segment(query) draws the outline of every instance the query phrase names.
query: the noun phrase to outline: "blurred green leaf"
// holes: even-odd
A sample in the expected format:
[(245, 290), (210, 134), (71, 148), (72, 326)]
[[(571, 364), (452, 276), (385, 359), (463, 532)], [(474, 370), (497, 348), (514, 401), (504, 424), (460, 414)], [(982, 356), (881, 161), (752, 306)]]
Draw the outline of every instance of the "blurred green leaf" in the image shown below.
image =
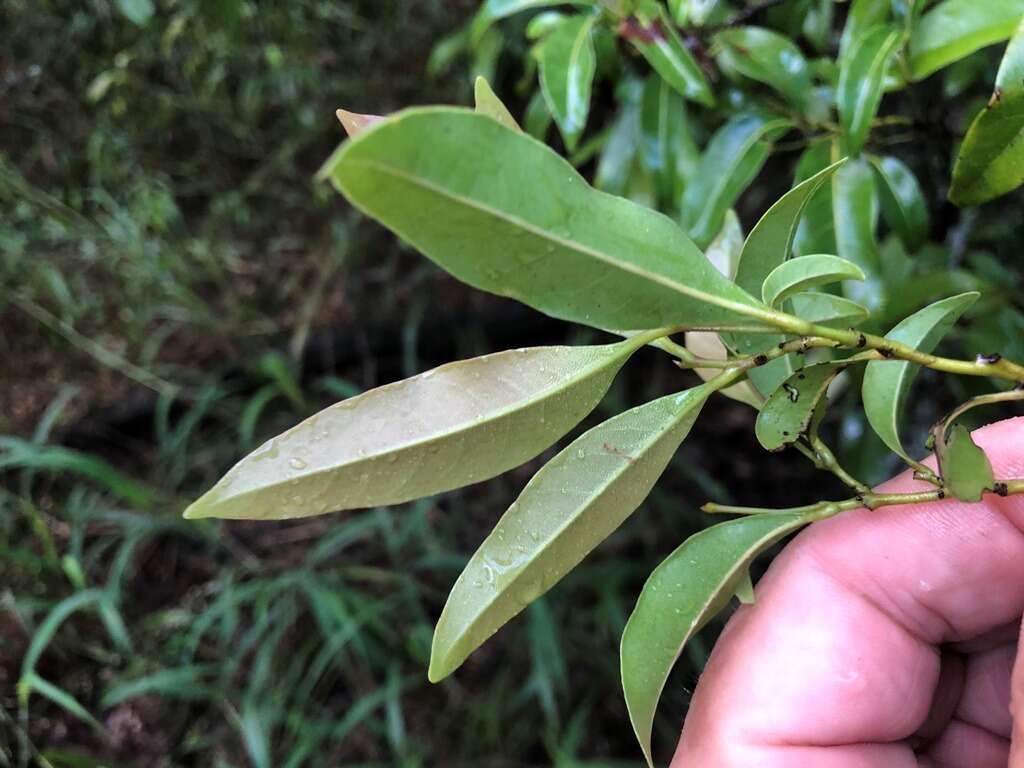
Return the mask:
[(520, 130), (518, 123), (501, 100), (494, 92), (485, 78), (479, 77), (475, 80), (474, 87), (475, 110), (479, 113), (486, 115), (494, 119), (511, 129)]
[(808, 522), (804, 516), (792, 514), (750, 516), (718, 524), (691, 537), (664, 560), (650, 575), (623, 633), (620, 654), (623, 690), (632, 725), (650, 767), (654, 765), (651, 747), (651, 735), (656, 707), (669, 674), (686, 644), (700, 628), (724, 607), (740, 585), (751, 563), (760, 552)]
[(846, 162), (832, 177), (832, 200), (837, 252), (839, 256), (858, 265), (866, 276), (865, 281), (848, 283), (843, 294), (874, 311), (885, 303), (886, 287), (882, 279), (881, 260), (876, 235), (879, 206), (874, 174), (869, 163), (861, 158)]
[[(865, 414), (873, 429), (891, 450), (903, 457), (908, 458), (899, 436), (899, 423), (911, 386), (920, 368), (910, 362), (895, 360), (870, 361), (866, 367), (862, 387), (862, 395)], [(930, 353), (952, 328), (960, 317), (980, 296), (976, 293), (965, 293), (932, 304), (902, 321), (886, 335), (887, 339), (905, 344), (924, 353)]]
[(478, 44), (485, 34), (496, 21), (527, 10), (563, 5), (574, 5), (596, 7), (598, 4), (592, 0), (486, 0), (472, 21), (470, 28), (470, 40), (474, 45)]
[[(670, 326), (743, 322), (744, 314), (714, 305), (717, 300), (756, 306), (760, 303), (722, 276), (672, 222), (659, 214), (625, 200), (594, 191), (564, 159), (531, 138), (471, 112), (451, 107), (407, 110), (342, 146), (321, 171), (360, 209), (376, 217), (455, 276), (473, 286), (517, 299), (553, 316), (615, 330), (641, 330)], [(526, 187), (536, 192), (523, 196)]]
[(929, 224), (929, 214), (926, 200), (917, 179), (909, 167), (896, 157), (891, 156), (879, 157), (870, 155), (869, 159), (876, 174), (882, 213), (889, 226), (897, 235), (909, 251), (913, 252), (920, 248), (928, 234)]
[[(620, 96), (618, 111), (613, 122), (611, 130), (599, 156), (594, 177), (594, 184), (597, 189), (616, 195), (623, 195), (627, 187), (637, 155), (640, 142), (640, 115), (639, 94)], [(639, 84), (632, 91), (641, 91)]]
[(746, 112), (733, 117), (715, 133), (701, 157), (695, 177), (684, 192), (683, 220), (692, 238), (701, 246), (706, 245), (721, 228), (726, 212), (758, 174), (770, 151), (772, 141), (792, 126), (787, 119)]
[(575, 149), (586, 126), (596, 65), (592, 31), (597, 17), (580, 15), (566, 18), (540, 43), (536, 51), (539, 68), (541, 88), (550, 111), (559, 127), (567, 148), (571, 151)]
[(974, 441), (969, 430), (963, 424), (955, 424), (947, 436), (943, 433), (946, 426), (942, 425), (936, 429), (935, 453), (938, 460), (939, 471), (945, 487), (956, 499), (967, 502), (979, 502), (986, 491), (993, 490), (995, 483), (993, 468), (985, 453)]
[(154, 14), (155, 8), (152, 0), (116, 0), (116, 4), (121, 13), (136, 25), (142, 27), (148, 23)]
[(895, 27), (882, 26), (872, 28), (852, 43), (854, 49), (841, 60), (837, 102), (844, 129), (844, 141), (847, 152), (852, 155), (858, 154), (864, 145), (882, 98), (883, 82), (888, 65), (897, 51), (903, 38), (902, 32)]
[(810, 365), (796, 371), (777, 389), (770, 394), (757, 417), (755, 432), (757, 439), (766, 450), (775, 451), (795, 442), (808, 431), (818, 405), (826, 395), (829, 385), (845, 367), (846, 363), (840, 361)]
[(843, 61), (851, 52), (856, 53), (856, 49), (853, 43), (863, 37), (871, 30), (880, 25), (884, 25), (891, 19), (892, 0), (854, 0), (850, 4), (840, 41), (840, 51), (839, 60)]
[(687, 126), (685, 102), (657, 73), (652, 73), (644, 84), (640, 116), (641, 132), (641, 151), (640, 156), (645, 168), (653, 174), (658, 184), (659, 196), (664, 210), (677, 210), (681, 204), (686, 180), (693, 177), (699, 161), (699, 153)]
[(977, 205), (1009, 192), (1024, 183), (1024, 18), (1020, 24), (1004, 55), (997, 76), (993, 94), (986, 108), (978, 114), (967, 132), (955, 164), (949, 199), (959, 206)]
[(848, 280), (864, 280), (864, 273), (858, 266), (836, 256), (819, 254), (793, 258), (784, 262), (777, 267), (766, 277), (762, 287), (762, 297), (765, 303), (776, 308), (793, 295), (818, 287)]
[(237, 464), (220, 482), (186, 511), (185, 516), (267, 519), (307, 516), (345, 509), (392, 504), (439, 493), (496, 476), (536, 456), (575, 425), (598, 404), (620, 367), (643, 342), (632, 339), (616, 344), (592, 347), (542, 347), (509, 351), (445, 365), (409, 379), (386, 385), (331, 406), (268, 442)]
[(928, 10), (914, 25), (909, 48), (909, 66), (914, 80), (919, 80), (983, 47), (994, 44), (1010, 37), (1024, 16), (1024, 0), (999, 0), (995, 2), (979, 2), (975, 0), (944, 0)]
[(734, 71), (746, 77), (768, 85), (781, 94), (799, 111), (803, 111), (806, 105), (811, 84), (808, 64), (798, 47), (789, 39), (771, 30), (758, 27), (747, 26), (730, 28), (719, 32), (713, 39), (719, 48), (718, 61), (725, 71)]
[(702, 386), (633, 408), (588, 431), (553, 458), (531, 480), (468, 563), (451, 592), (435, 632), (429, 676), (433, 682), (445, 678), (499, 628), (558, 581), (624, 521), (644, 500), (693, 424), (711, 390)]
[(685, 98), (710, 107), (715, 101), (708, 81), (700, 67), (682, 41), (660, 2), (645, 0), (635, 17), (626, 22), (628, 39), (658, 74)]
[(678, 26), (694, 25), (699, 27), (703, 25), (711, 13), (715, 11), (721, 0), (668, 0), (668, 5), (673, 19)]

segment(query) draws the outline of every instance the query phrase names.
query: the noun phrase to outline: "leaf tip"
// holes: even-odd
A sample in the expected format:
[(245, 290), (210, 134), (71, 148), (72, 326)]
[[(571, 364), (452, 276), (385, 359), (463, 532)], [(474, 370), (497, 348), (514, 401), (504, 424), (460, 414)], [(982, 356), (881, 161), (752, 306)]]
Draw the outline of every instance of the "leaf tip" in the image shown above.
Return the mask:
[(366, 114), (359, 114), (338, 108), (335, 114), (349, 137), (354, 137), (359, 133), (374, 124), (383, 120), (382, 116)]

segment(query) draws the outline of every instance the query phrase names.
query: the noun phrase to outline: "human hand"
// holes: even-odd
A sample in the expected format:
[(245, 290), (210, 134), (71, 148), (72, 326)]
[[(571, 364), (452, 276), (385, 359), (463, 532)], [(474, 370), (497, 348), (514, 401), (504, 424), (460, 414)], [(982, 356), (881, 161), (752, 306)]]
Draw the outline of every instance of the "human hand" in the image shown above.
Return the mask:
[[(741, 608), (724, 629), (696, 690), (672, 768), (1007, 768), (1024, 768), (1024, 653), (1017, 653), (1024, 604), (1024, 497), (987, 496), (977, 505), (950, 501), (843, 514), (812, 526), (787, 547), (757, 586), (755, 604)], [(975, 440), (988, 453), (997, 477), (1024, 477), (1024, 417), (995, 424), (974, 433)], [(884, 485), (884, 491), (909, 491), (921, 485), (906, 474)], [(1012, 686), (1015, 717), (1011, 715), (1011, 671), (1019, 654)]]

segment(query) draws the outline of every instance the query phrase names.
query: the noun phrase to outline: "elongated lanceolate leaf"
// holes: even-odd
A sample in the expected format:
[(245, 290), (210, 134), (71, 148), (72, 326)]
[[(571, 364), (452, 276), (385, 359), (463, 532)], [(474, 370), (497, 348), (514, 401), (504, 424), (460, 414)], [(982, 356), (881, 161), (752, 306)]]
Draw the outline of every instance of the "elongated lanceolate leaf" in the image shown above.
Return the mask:
[(885, 76), (888, 65), (897, 51), (903, 38), (903, 33), (897, 27), (881, 26), (870, 29), (853, 43), (853, 50), (841, 61), (839, 83), (837, 93), (837, 102), (845, 133), (845, 144), (848, 154), (855, 155), (859, 153), (864, 144), (881, 101)]
[[(865, 413), (873, 429), (888, 447), (901, 456), (906, 457), (899, 435), (899, 423), (911, 385), (918, 372), (918, 366), (906, 361), (884, 360), (867, 363), (862, 386), (862, 394)], [(925, 353), (931, 353), (940, 341), (953, 327), (960, 317), (979, 297), (979, 293), (969, 292), (942, 300), (926, 307), (902, 321), (886, 335), (887, 339), (903, 343)]]
[(787, 38), (771, 30), (758, 27), (747, 26), (729, 28), (717, 34), (714, 39), (720, 49), (718, 60), (724, 70), (736, 72), (745, 77), (764, 83), (778, 92), (799, 110), (803, 110), (808, 99), (811, 83), (808, 63), (798, 47)]
[(866, 277), (865, 281), (846, 284), (844, 293), (847, 297), (864, 305), (873, 311), (884, 304), (886, 296), (885, 284), (882, 278), (881, 260), (876, 237), (879, 206), (874, 174), (869, 164), (864, 159), (856, 159), (845, 164), (832, 178), (832, 200), (837, 252), (839, 256), (858, 265), (863, 271)]
[(567, 148), (571, 151), (575, 149), (586, 126), (596, 65), (596, 58), (592, 35), (596, 17), (579, 15), (567, 18), (548, 34), (537, 49), (541, 88), (546, 102), (561, 132)]
[(807, 432), (818, 404), (827, 393), (829, 385), (846, 366), (844, 362), (828, 362), (808, 366), (797, 371), (769, 396), (758, 416), (755, 427), (756, 438), (766, 450), (775, 451), (794, 442)]
[(766, 277), (762, 287), (762, 296), (765, 303), (776, 308), (793, 295), (818, 287), (847, 280), (864, 280), (864, 273), (857, 265), (835, 256), (819, 254), (799, 257), (784, 262), (777, 267)]
[(330, 407), (271, 440), (233, 467), (217, 485), (188, 509), (184, 516), (259, 519), (300, 517), (345, 509), (391, 504), (427, 496), (491, 478), (538, 455), (575, 425), (599, 403), (619, 368), (643, 340), (631, 339), (616, 344), (590, 347), (544, 347), (509, 351), (445, 365), (411, 378), (366, 392)]
[(853, 0), (850, 4), (840, 42), (840, 62), (851, 52), (855, 50), (854, 42), (859, 39), (872, 28), (886, 23), (890, 18), (892, 10), (892, 0)]
[(968, 131), (960, 150), (953, 172), (953, 179), (949, 194), (950, 200), (960, 206), (980, 204), (1013, 190), (1024, 183), (1024, 18), (1005, 52), (997, 77), (993, 94), (986, 108), (976, 117)]
[(447, 676), (499, 628), (558, 581), (624, 521), (644, 500), (693, 424), (710, 390), (703, 386), (631, 409), (588, 431), (547, 463), (531, 480), (468, 563), (453, 588), (435, 630), (429, 676), (435, 682)]
[(681, 204), (686, 180), (694, 176), (699, 162), (699, 154), (687, 124), (685, 104), (681, 96), (673, 90), (663, 78), (654, 72), (647, 80), (643, 88), (640, 119), (641, 131), (641, 160), (644, 166), (656, 179), (659, 196), (665, 210), (677, 210)]
[(494, 92), (490, 85), (484, 77), (480, 76), (476, 78), (474, 86), (475, 108), (476, 112), (489, 116), (511, 129), (520, 130), (518, 123), (501, 100)]
[(889, 226), (897, 235), (909, 251), (914, 252), (923, 244), (929, 228), (929, 216), (927, 204), (920, 186), (912, 171), (900, 159), (890, 156), (869, 158), (877, 177), (882, 214)]
[(638, 13), (625, 22), (621, 31), (660, 76), (685, 98), (709, 107), (714, 105), (714, 97), (705, 75), (679, 36), (661, 4), (653, 0), (644, 0)]
[(470, 285), (519, 300), (549, 315), (602, 328), (641, 330), (678, 325), (700, 326), (747, 322), (743, 309), (761, 304), (721, 275), (672, 221), (648, 208), (593, 190), (561, 156), (530, 137), (470, 111), (451, 108), (424, 108), (401, 112), (343, 145), (321, 171), (359, 208), (382, 222), (449, 272)]
[(721, 228), (726, 212), (759, 172), (770, 151), (771, 143), (792, 126), (787, 119), (770, 117), (754, 113), (741, 113), (731, 119), (715, 133), (701, 157), (695, 178), (687, 186), (684, 196), (683, 218), (692, 238), (702, 246), (707, 244)]
[[(831, 184), (822, 184), (806, 203), (793, 240), (793, 254), (798, 255), (806, 255), (816, 253), (836, 253), (836, 245), (832, 206)], [(837, 141), (820, 140), (815, 142), (802, 154), (797, 163), (795, 179), (797, 185), (832, 165), (833, 146)], [(834, 154), (839, 155), (837, 145)]]
[(825, 293), (808, 292), (795, 295), (791, 299), (794, 314), (802, 319), (812, 323), (834, 327), (846, 328), (859, 325), (870, 316), (869, 310), (861, 305), (846, 298)]
[(919, 80), (983, 47), (1005, 40), (1013, 33), (1024, 14), (1024, 0), (943, 0), (927, 11), (914, 25), (910, 43), (909, 63), (913, 80)]
[(651, 735), (656, 707), (669, 674), (685, 645), (707, 622), (724, 607), (740, 585), (751, 563), (760, 552), (808, 522), (804, 516), (792, 514), (750, 516), (715, 525), (689, 538), (654, 570), (645, 585), (622, 636), (620, 655), (623, 688), (631, 722), (649, 765), (654, 765), (651, 749)]

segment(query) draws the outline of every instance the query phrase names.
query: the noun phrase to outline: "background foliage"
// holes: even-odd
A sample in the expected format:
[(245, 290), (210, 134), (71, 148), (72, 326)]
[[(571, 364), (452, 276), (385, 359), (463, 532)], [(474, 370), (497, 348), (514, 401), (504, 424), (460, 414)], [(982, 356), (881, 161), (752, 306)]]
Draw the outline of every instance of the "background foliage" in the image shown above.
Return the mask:
[[(682, 218), (698, 240), (711, 240), (734, 205), (745, 232), (769, 203), (813, 169), (815, 140), (829, 128), (807, 123), (821, 88), (843, 88), (827, 60), (838, 55), (850, 4), (825, 2), (689, 3), (719, 15), (687, 22), (680, 42), (692, 53), (716, 105), (698, 87), (686, 107), (653, 75), (636, 29), (595, 32), (592, 97), (585, 114), (566, 101), (555, 131), (547, 115), (563, 46), (552, 36), (566, 19), (542, 13), (468, 26), (478, 3), (447, 0), (266, 3), (132, 0), (34, 3), (6, 0), (0, 7), (6, 45), (0, 56), (0, 564), (0, 762), (64, 765), (558, 765), (637, 763), (618, 683), (617, 639), (645, 575), (678, 542), (707, 522), (694, 510), (708, 495), (724, 502), (789, 506), (838, 492), (793, 455), (766, 456), (754, 442), (749, 409), (715, 400), (646, 506), (587, 561), (438, 688), (425, 681), (430, 635), (448, 588), (474, 548), (538, 463), (491, 483), (411, 505), (278, 524), (182, 523), (181, 508), (241, 456), (267, 437), (335, 400), (446, 361), (514, 346), (600, 340), (600, 334), (547, 320), (511, 302), (471, 293), (362, 220), (311, 177), (341, 136), (335, 107), (382, 114), (412, 103), (467, 102), (474, 74), (485, 74), (525, 126), (571, 154), (588, 178)], [(1001, 51), (998, 46), (971, 54), (941, 74), (881, 95), (881, 117), (862, 136), (869, 154), (897, 156), (919, 180), (924, 208), (903, 232), (880, 215), (877, 238), (893, 318), (945, 295), (978, 288), (985, 294), (954, 347), (1024, 357), (1015, 232), (1021, 200), (1019, 191), (980, 208), (958, 209), (946, 200), (957, 143), (989, 98)], [(715, 132), (755, 108), (799, 124), (745, 171), (728, 168), (738, 153), (708, 150)], [(644, 351), (589, 422), (679, 388), (678, 377)], [(852, 472), (876, 480), (894, 468), (851, 406), (828, 423)], [(670, 744), (707, 647), (695, 642), (668, 687), (656, 741)], [(749, 63), (750, 23), (774, 31), (770, 43), (807, 61), (807, 70), (778, 77)], [(926, 370), (907, 445), (916, 445), (935, 416), (972, 392), (934, 387)], [(711, 194), (695, 178), (732, 180), (714, 217), (700, 203)]]

